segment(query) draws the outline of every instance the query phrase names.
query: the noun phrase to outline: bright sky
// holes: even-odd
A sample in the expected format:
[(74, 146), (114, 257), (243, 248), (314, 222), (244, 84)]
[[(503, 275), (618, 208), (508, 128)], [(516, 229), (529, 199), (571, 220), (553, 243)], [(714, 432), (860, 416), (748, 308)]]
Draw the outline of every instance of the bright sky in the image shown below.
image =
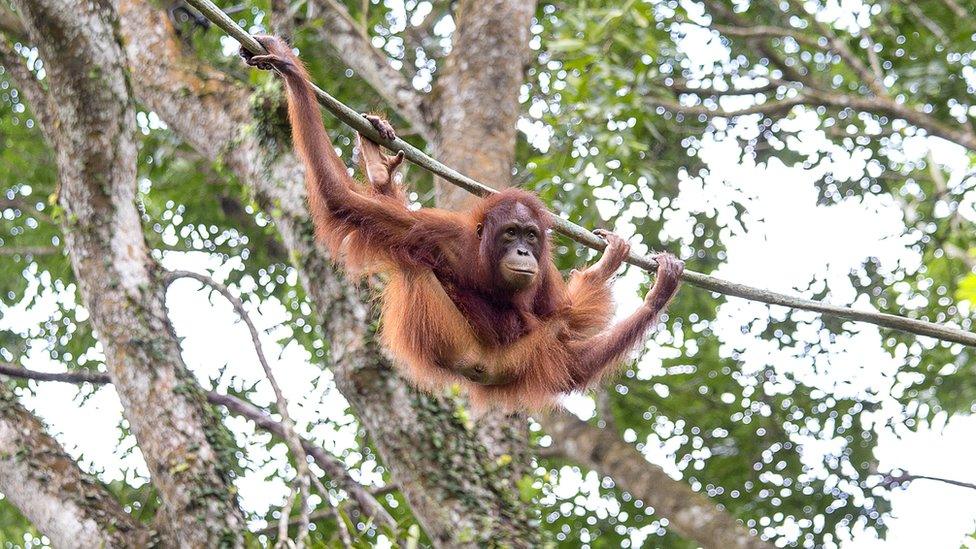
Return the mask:
[[(793, 294), (812, 280), (830, 283), (832, 302), (849, 305), (856, 295), (847, 277), (869, 257), (877, 257), (884, 271), (914, 269), (919, 260), (903, 236), (901, 213), (893, 200), (880, 198), (847, 201), (835, 206), (817, 206), (814, 175), (773, 162), (764, 167), (742, 162), (733, 142), (706, 142), (701, 154), (715, 174), (704, 180), (684, 179), (675, 215), (668, 219), (667, 231), (676, 237), (687, 233), (688, 213), (715, 209), (722, 219), (731, 219), (728, 206), (733, 201), (749, 205), (741, 223), (731, 223), (723, 241), (729, 256), (717, 275), (740, 282)], [(791, 349), (783, 349), (741, 329), (749, 320), (768, 317), (768, 307), (734, 298), (720, 308), (713, 330), (727, 348), (745, 348), (742, 365), (747, 372), (771, 364), (809, 384), (855, 394), (883, 385), (899, 363), (881, 349), (879, 331), (871, 325), (854, 325), (853, 332), (841, 335), (815, 363)], [(273, 394), (263, 378), (246, 329), (219, 295), (211, 302), (195, 281), (180, 281), (171, 288), (168, 301), (175, 330), (183, 340), (184, 357), (195, 374), (206, 383), (226, 367), (224, 379), (235, 375), (243, 385), (259, 383), (258, 405), (270, 404)], [(46, 420), (68, 450), (105, 480), (145, 478), (146, 468), (137, 452), (124, 458), (117, 450), (121, 409), (113, 389), (108, 386), (82, 402), (74, 385), (38, 383), (36, 395), (23, 398), (24, 403)], [(353, 466), (364, 459), (355, 449), (354, 426), (342, 413), (344, 402), (330, 382), (330, 375), (309, 364), (305, 351), (294, 344), (283, 348), (276, 341), (288, 335), (282, 305), (272, 301), (250, 309), (259, 329), (267, 329), (262, 340), (281, 386), (292, 404), (292, 415), (300, 425), (315, 424), (312, 435)], [(842, 543), (844, 547), (958, 547), (975, 528), (976, 491), (921, 480), (894, 494), (888, 539), (883, 542), (862, 531)], [(960, 416), (914, 433), (883, 433), (877, 451), (881, 470), (903, 468), (911, 472), (976, 482), (971, 460), (976, 453), (976, 418)], [(268, 436), (254, 433), (244, 420), (230, 419), (230, 425), (257, 466), (238, 481), (242, 504), (247, 510), (261, 512), (281, 504), (288, 493), (283, 482), (265, 479), (271, 471), (287, 470), (284, 445), (276, 445), (270, 453), (263, 447)], [(49, 317), (58, 296), (47, 294), (30, 311), (16, 306), (0, 314), (0, 328), (18, 328)], [(235, 264), (220, 264), (204, 254), (168, 254), (163, 262), (166, 267), (213, 273), (218, 280)], [(958, 174), (964, 173), (967, 163), (960, 149), (920, 139), (907, 148), (922, 157), (932, 147), (936, 158)], [(640, 273), (629, 272), (618, 280), (617, 295), (622, 315), (638, 305)], [(599, 480), (595, 475), (581, 477), (565, 469), (555, 489), (557, 493), (593, 492)], [(667, 445), (648, 439), (645, 452), (649, 460), (681, 478)], [(696, 60), (722, 54), (699, 38), (685, 45)], [(26, 366), (43, 371), (63, 371), (63, 367), (46, 359), (37, 347)], [(594, 406), (588, 397), (568, 398), (569, 407), (585, 418), (592, 416)], [(650, 380), (658, 369), (653, 340), (639, 373)], [(865, 168), (863, 159), (839, 157), (835, 168), (855, 173)], [(826, 448), (811, 441), (801, 448), (812, 464)], [(380, 477), (368, 463), (363, 482), (380, 483)], [(813, 132), (800, 141), (806, 146), (820, 146), (821, 139)], [(586, 504), (595, 510), (612, 504), (593, 497)], [(616, 229), (626, 236), (634, 231), (625, 219)], [(531, 132), (537, 127), (528, 118), (519, 127)], [(634, 543), (639, 545), (648, 532), (634, 532)], [(809, 128), (813, 121), (800, 119), (797, 124)], [(797, 338), (815, 337), (814, 328)], [(543, 135), (532, 134), (531, 141), (545, 140)], [(781, 317), (785, 311), (774, 307), (773, 314)], [(639, 207), (629, 215), (644, 215)], [(976, 222), (971, 210), (963, 213)]]

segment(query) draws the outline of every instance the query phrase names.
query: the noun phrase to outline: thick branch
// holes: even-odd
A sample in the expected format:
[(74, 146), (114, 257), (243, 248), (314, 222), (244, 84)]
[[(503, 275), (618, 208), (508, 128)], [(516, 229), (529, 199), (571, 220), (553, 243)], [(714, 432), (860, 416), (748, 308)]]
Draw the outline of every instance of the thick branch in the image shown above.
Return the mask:
[(610, 477), (623, 489), (653, 506), (657, 514), (668, 519), (673, 530), (680, 535), (701, 544), (705, 547), (771, 549), (773, 545), (761, 539), (712, 502), (683, 483), (673, 479), (659, 467), (648, 462), (636, 449), (605, 429), (600, 429), (567, 414), (539, 417), (540, 422), (553, 439), (552, 449), (563, 457)]
[[(306, 454), (312, 457), (316, 464), (348, 494), (366, 516), (385, 526), (395, 527), (395, 522), (383, 506), (376, 500), (376, 496), (383, 494), (386, 486), (373, 492), (353, 479), (343, 463), (320, 447), (302, 437), (301, 443)], [(212, 404), (225, 407), (231, 413), (251, 420), (258, 427), (284, 440), (285, 436), (284, 426), (258, 407), (234, 396), (207, 391), (207, 400)], [(69, 383), (75, 384), (86, 383), (97, 385), (111, 384), (108, 374), (76, 371), (57, 373), (40, 372), (26, 369), (16, 364), (0, 362), (0, 375), (16, 378)]]
[(0, 382), (0, 492), (24, 514), (30, 522), (58, 547), (126, 547), (147, 546), (150, 533), (122, 509), (118, 502), (96, 479), (82, 471), (54, 438), (47, 434), (42, 422), (20, 405), (10, 388)]
[[(26, 64), (26, 59), (15, 51), (11, 43), (0, 36), (0, 63), (23, 95), (41, 130), (52, 127), (56, 116), (47, 94), (41, 84)], [(4, 24), (0, 20), (0, 25)]]
[[(817, 312), (831, 316), (870, 323), (880, 326), (976, 347), (976, 334), (944, 325), (882, 313), (858, 310), (790, 296), (721, 279), (686, 269), (682, 277), (687, 283), (715, 292), (770, 304)], [(398, 138), (392, 142), (386, 142), (362, 116), (316, 86), (315, 91), (320, 103), (340, 120), (362, 134), (394, 151), (402, 151), (411, 162), (476, 195), (483, 196), (497, 191), (435, 160), (410, 144)], [(262, 46), (208, 0), (188, 0), (208, 18), (254, 53), (263, 53)], [(586, 246), (598, 250), (606, 248), (604, 241), (589, 231), (569, 221), (554, 215), (553, 220), (557, 231)], [(650, 272), (656, 269), (656, 263), (649, 257), (632, 252), (626, 261)]]
[[(498, 188), (511, 186), (516, 149), (517, 123), (521, 108), (518, 99), (519, 89), (524, 80), (524, 68), (528, 62), (531, 19), (535, 12), (536, 0), (459, 0), (454, 10), (454, 18), (457, 28), (453, 34), (451, 51), (442, 64), (436, 84), (438, 136), (432, 143), (434, 152), (443, 162)], [(437, 179), (437, 205), (449, 209), (461, 209), (472, 204), (473, 198), (454, 186)]]

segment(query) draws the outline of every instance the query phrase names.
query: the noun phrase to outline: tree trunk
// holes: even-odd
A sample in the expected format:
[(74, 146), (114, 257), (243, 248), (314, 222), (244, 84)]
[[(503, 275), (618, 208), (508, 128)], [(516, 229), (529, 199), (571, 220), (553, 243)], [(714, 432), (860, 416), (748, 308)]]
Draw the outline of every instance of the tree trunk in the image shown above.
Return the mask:
[(469, 424), (458, 417), (454, 403), (420, 394), (407, 386), (391, 367), (371, 332), (376, 319), (367, 292), (337, 275), (324, 248), (314, 242), (313, 228), (305, 202), (301, 165), (287, 147), (287, 137), (264, 129), (278, 127), (281, 113), (273, 108), (280, 95), (262, 97), (252, 114), (250, 91), (184, 53), (165, 15), (141, 0), (120, 1), (121, 28), (131, 68), (140, 77), (133, 82), (137, 96), (200, 154), (225, 166), (254, 191), (256, 199), (268, 212), (274, 212), (276, 225), (329, 340), (337, 386), (353, 407), (424, 529), (436, 546), (477, 546), (489, 543), (524, 545), (538, 538), (538, 529), (530, 526), (528, 512), (508, 482), (501, 482), (512, 464), (492, 459)]
[[(529, 27), (537, 2), (518, 0), (461, 0), (455, 11), (456, 29), (444, 71), (438, 80), (431, 108), (437, 115), (439, 124), (433, 144), (439, 160), (465, 174), (497, 188), (510, 187), (515, 155), (517, 131), (516, 124), (520, 110), (518, 96), (529, 51)], [(531, 456), (528, 444), (528, 425), (523, 417), (491, 412), (480, 418), (477, 433), (494, 459), (513, 460), (508, 479), (512, 484), (528, 472)], [(437, 202), (440, 207), (458, 210), (468, 207), (477, 200), (475, 196), (449, 183), (437, 180)]]
[(697, 542), (708, 548), (772, 549), (773, 545), (765, 541), (739, 523), (724, 510), (685, 484), (674, 480), (659, 467), (650, 463), (632, 446), (623, 441), (613, 433), (593, 426), (567, 414), (540, 417), (543, 427), (553, 437), (553, 449), (564, 457), (612, 478), (623, 489), (654, 507), (655, 513), (669, 520), (669, 529), (686, 538)]
[(15, 395), (8, 387), (0, 383), (0, 491), (57, 547), (76, 548), (99, 547), (128, 547), (144, 545), (149, 541), (148, 531), (123, 510), (112, 496), (97, 480), (81, 471), (71, 457), (66, 454), (57, 441), (45, 432), (44, 425), (17, 402)]
[[(438, 159), (464, 174), (497, 188), (510, 186), (514, 161), (519, 109), (518, 97), (529, 52), (529, 27), (537, 2), (529, 0), (460, 0), (455, 15), (456, 29), (444, 72), (438, 80), (435, 93), (437, 102), (434, 106), (439, 125), (434, 147)], [(438, 200), (440, 206), (457, 209), (471, 204), (476, 199), (462, 189), (445, 182), (438, 182)]]
[(66, 0), (16, 1), (32, 41), (39, 47), (48, 76), (50, 98), (58, 119), (56, 131), (47, 137), (56, 147), (65, 240), (84, 303), (105, 353), (108, 370), (163, 503), (161, 524), (171, 544), (189, 547), (240, 545), (243, 520), (233, 495), (229, 468), (233, 454), (233, 442), (183, 362), (177, 340), (167, 319), (163, 289), (158, 280), (158, 268), (148, 254), (136, 205), (136, 161), (135, 120), (123, 52), (117, 40), (115, 14), (106, 2), (79, 3)]

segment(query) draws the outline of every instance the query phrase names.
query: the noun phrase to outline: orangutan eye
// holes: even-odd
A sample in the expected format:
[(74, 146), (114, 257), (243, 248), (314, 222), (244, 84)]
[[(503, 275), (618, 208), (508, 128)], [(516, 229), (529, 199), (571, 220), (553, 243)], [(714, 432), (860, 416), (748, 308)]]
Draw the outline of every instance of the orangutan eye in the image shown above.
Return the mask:
[(530, 242), (534, 242), (537, 240), (537, 236), (535, 232), (533, 231), (528, 233), (526, 239)]
[(517, 231), (513, 228), (509, 228), (504, 232), (504, 236), (507, 238), (515, 238), (517, 235)]

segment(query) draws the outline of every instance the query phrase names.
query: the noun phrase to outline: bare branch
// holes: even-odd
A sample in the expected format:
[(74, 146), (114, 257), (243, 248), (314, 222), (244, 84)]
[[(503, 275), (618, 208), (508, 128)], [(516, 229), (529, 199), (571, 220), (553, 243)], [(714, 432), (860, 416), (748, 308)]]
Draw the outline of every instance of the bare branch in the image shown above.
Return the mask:
[(600, 429), (566, 413), (546, 415), (537, 419), (553, 439), (552, 449), (563, 457), (610, 477), (623, 489), (654, 507), (655, 512), (668, 519), (675, 532), (706, 547), (771, 549), (773, 545), (754, 535), (727, 512), (682, 482), (673, 479), (659, 467), (648, 462), (641, 453), (614, 434), (604, 429)]
[(943, 0), (943, 2), (953, 13), (959, 20), (968, 20), (972, 15), (955, 0)]
[(868, 35), (867, 39), (868, 45), (865, 49), (869, 60), (872, 72), (876, 80), (883, 83), (884, 78), (884, 74), (880, 60), (875, 49), (875, 43)]
[(292, 542), (288, 536), (288, 528), (291, 511), (296, 499), (302, 491), (300, 484), (300, 480), (296, 477), (296, 483), (292, 488), (286, 502), (281, 508), (277, 532), (277, 540), (274, 546), (277, 549), (282, 549), (293, 545), (299, 546), (304, 544), (304, 538), (308, 528), (308, 514), (305, 508), (307, 498), (303, 495), (301, 498), (303, 502), (303, 507), (297, 520), (299, 533), (296, 542)]
[(789, 38), (799, 43), (815, 49), (823, 49), (818, 42), (817, 38), (803, 34), (796, 30), (768, 25), (740, 26), (721, 25), (713, 24), (710, 28), (724, 35), (745, 38)]
[(52, 255), (61, 253), (61, 249), (54, 246), (4, 246), (0, 248), (0, 256), (9, 256), (13, 255), (30, 256), (35, 256)]
[[(353, 546), (349, 537), (348, 529), (345, 529), (345, 535), (340, 528), (344, 528), (346, 525), (339, 526), (338, 522), (342, 522), (338, 515), (339, 511), (337, 506), (330, 506), (329, 508), (320, 510), (313, 512), (310, 516), (312, 522), (317, 522), (321, 520), (337, 520), (337, 529), (340, 529), (340, 538), (346, 547)], [(276, 534), (278, 527), (275, 525), (270, 525), (255, 532), (257, 534)], [(289, 522), (289, 527), (297, 526), (297, 521), (293, 519)], [(345, 543), (348, 539), (348, 544)]]
[(949, 48), (951, 40), (944, 30), (934, 21), (923, 12), (914, 1), (899, 2), (905, 6), (914, 17), (944, 46)]
[(0, 362), (0, 375), (4, 375), (10, 377), (26, 379), (31, 379), (39, 381), (52, 381), (76, 384), (81, 383), (89, 383), (97, 385), (103, 385), (112, 383), (108, 374), (82, 371), (75, 371), (59, 373), (40, 372), (26, 369), (16, 364), (4, 362)]
[[(353, 479), (341, 461), (331, 455), (322, 448), (304, 439), (302, 443), (305, 451), (315, 462), (322, 469), (343, 488), (358, 505), (365, 515), (372, 518), (381, 524), (393, 528), (397, 524), (385, 509), (380, 505), (368, 489), (364, 487)], [(235, 397), (211, 392), (208, 396), (208, 400), (212, 403), (224, 406), (233, 413), (246, 417), (254, 422), (258, 426), (284, 439), (284, 431), (281, 423), (276, 421), (269, 415), (253, 405)]]
[(764, 76), (766, 83), (753, 87), (742, 87), (732, 86), (724, 90), (720, 90), (713, 87), (701, 87), (690, 84), (687, 80), (668, 78), (662, 81), (660, 85), (680, 94), (691, 94), (703, 97), (740, 96), (755, 95), (755, 94), (775, 92), (783, 87), (796, 86), (796, 83)]
[(324, 502), (329, 508), (328, 510), (334, 518), (339, 534), (340, 540), (345, 548), (349, 549), (353, 547), (352, 539), (347, 526), (343, 518), (338, 504), (333, 503), (328, 491), (321, 483), (318, 478), (313, 476), (313, 481), (315, 482), (316, 488), (322, 496)]
[(718, 117), (729, 118), (746, 115), (761, 114), (768, 116), (786, 114), (796, 106), (809, 105), (810, 101), (800, 94), (796, 97), (778, 100), (770, 100), (737, 110), (713, 109), (699, 105), (693, 106), (687, 106), (676, 102), (655, 98), (645, 98), (645, 103), (651, 106), (660, 107), (669, 111), (694, 116)]
[[(396, 522), (374, 497), (386, 493), (387, 489), (396, 490), (395, 484), (376, 489), (375, 494), (353, 479), (343, 463), (320, 447), (303, 438), (302, 443), (305, 453), (313, 458), (317, 465), (344, 490), (348, 493), (365, 515), (385, 526), (395, 528)], [(283, 425), (268, 414), (252, 404), (233, 396), (207, 391), (207, 400), (212, 404), (225, 407), (231, 413), (250, 419), (258, 427), (284, 440), (285, 431)], [(0, 375), (16, 378), (69, 383), (89, 383), (97, 385), (111, 384), (108, 374), (76, 371), (57, 373), (40, 372), (27, 369), (15, 364), (0, 362)]]
[[(296, 462), (296, 489), (301, 498), (300, 507), (300, 525), (298, 537), (294, 542), (298, 549), (303, 548), (308, 534), (309, 500), (309, 488), (312, 475), (308, 467), (307, 457), (300, 438), (296, 432), (294, 423), (290, 416), (287, 400), (283, 394), (263, 350), (258, 331), (246, 310), (242, 301), (225, 286), (208, 276), (188, 271), (172, 271), (166, 273), (163, 278), (164, 285), (168, 286), (180, 278), (191, 278), (215, 290), (227, 299), (248, 328), (256, 354), (275, 395), (278, 411), (282, 418), (281, 424), (284, 431), (284, 438)], [(279, 544), (284, 540), (279, 539)]]
[(884, 475), (884, 483), (893, 486), (903, 486), (915, 480), (924, 479), (969, 489), (976, 490), (976, 483), (967, 482), (939, 477), (926, 475), (921, 475), (911, 474), (907, 472), (894, 472)]
[(886, 115), (902, 119), (934, 136), (939, 137), (958, 144), (972, 151), (976, 151), (976, 136), (969, 130), (956, 130), (931, 116), (901, 103), (890, 97), (866, 97), (834, 93), (817, 90), (806, 90), (806, 94), (811, 100), (813, 104), (819, 104), (841, 108), (849, 108), (875, 114)]

